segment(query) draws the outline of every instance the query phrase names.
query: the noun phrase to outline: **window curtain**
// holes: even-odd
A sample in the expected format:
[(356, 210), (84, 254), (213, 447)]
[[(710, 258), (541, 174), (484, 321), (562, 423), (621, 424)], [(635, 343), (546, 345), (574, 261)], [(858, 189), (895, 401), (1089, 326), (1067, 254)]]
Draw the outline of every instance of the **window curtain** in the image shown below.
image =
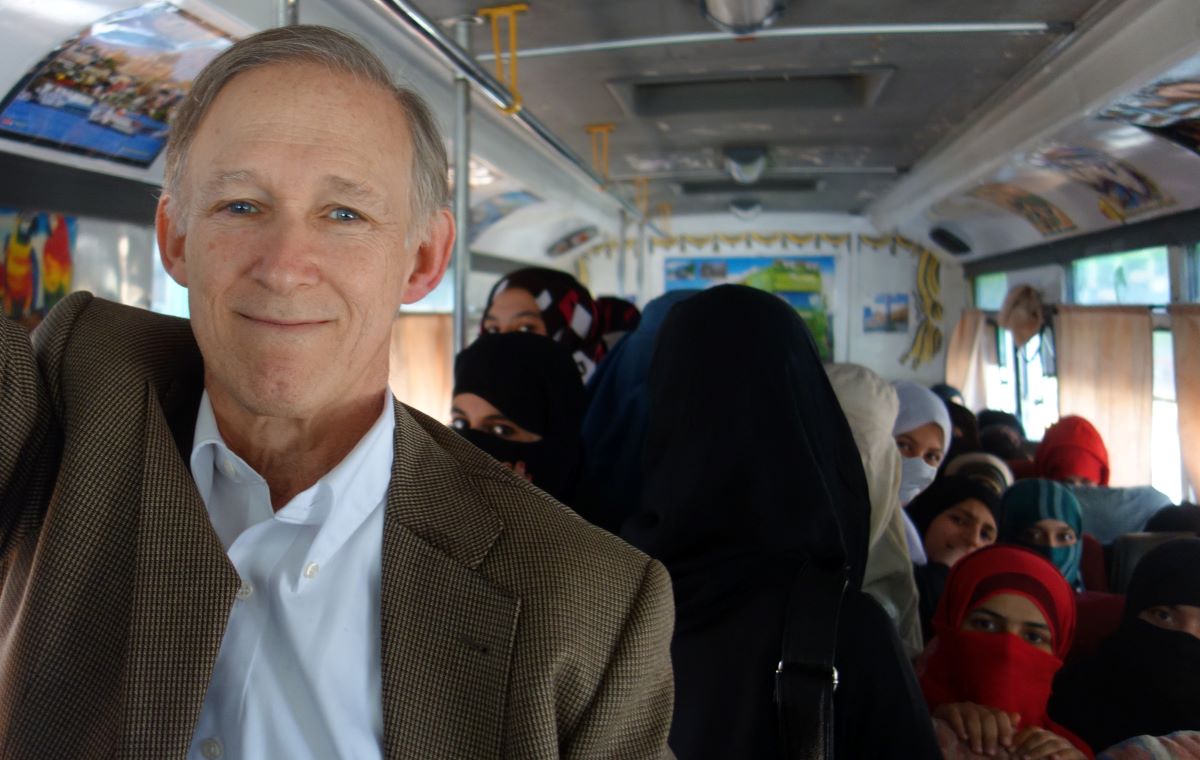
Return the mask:
[(1194, 489), (1200, 492), (1200, 304), (1172, 305), (1170, 310), (1174, 345), (1175, 389), (1178, 408), (1180, 444), (1188, 479)]
[(440, 421), (449, 421), (453, 380), (453, 316), (448, 314), (400, 314), (393, 323), (390, 351), (389, 385), (396, 398)]
[(985, 364), (989, 345), (994, 345), (994, 332), (989, 330), (985, 313), (976, 309), (965, 309), (952, 335), (947, 349), (945, 377), (946, 383), (961, 390), (966, 406), (974, 412), (987, 408), (985, 373)]
[(1151, 482), (1151, 446), (1153, 399), (1152, 322), (1149, 310), (1144, 307), (1085, 307), (1058, 305), (1055, 319), (1060, 416), (1079, 415), (1089, 420), (1101, 434), (1109, 453), (1112, 487), (1146, 485)]

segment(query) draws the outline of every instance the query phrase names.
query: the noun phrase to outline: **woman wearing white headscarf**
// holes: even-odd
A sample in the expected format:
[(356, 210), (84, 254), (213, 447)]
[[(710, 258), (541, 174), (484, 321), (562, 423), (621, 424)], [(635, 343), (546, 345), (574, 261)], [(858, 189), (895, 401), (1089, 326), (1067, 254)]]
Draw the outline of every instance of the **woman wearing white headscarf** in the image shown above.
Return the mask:
[[(901, 505), (905, 507), (923, 491), (931, 485), (936, 477), (939, 466), (949, 451), (951, 436), (951, 425), (949, 413), (943, 401), (925, 386), (909, 381), (898, 381), (893, 384), (899, 403), (899, 411), (892, 431), (897, 448), (901, 456), (901, 479), (899, 492)], [(912, 522), (905, 515), (909, 552), (914, 564), (923, 566), (927, 562), (922, 539)]]
[(870, 504), (870, 532), (863, 590), (877, 600), (895, 623), (901, 640), (911, 657), (918, 654), (923, 646), (918, 607), (918, 596), (905, 534), (905, 519), (900, 506), (900, 455), (892, 432), (899, 408), (896, 392), (889, 383), (867, 368), (852, 364), (832, 364), (825, 367), (834, 391), (849, 425), (861, 458), (867, 481)]

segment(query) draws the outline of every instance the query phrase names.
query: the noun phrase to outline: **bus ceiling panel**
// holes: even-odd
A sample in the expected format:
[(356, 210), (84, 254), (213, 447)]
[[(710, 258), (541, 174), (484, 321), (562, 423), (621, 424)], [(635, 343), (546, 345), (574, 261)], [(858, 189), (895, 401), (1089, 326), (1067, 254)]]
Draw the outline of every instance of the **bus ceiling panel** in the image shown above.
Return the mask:
[[(1031, 229), (1040, 242), (1200, 205), (1200, 197), (1185, 180), (1200, 167), (1193, 165), (1200, 157), (1146, 127), (1200, 114), (1200, 96), (1187, 88), (1166, 94), (1166, 105), (1148, 102), (1163, 98), (1142, 88), (1171, 79), (1200, 80), (1200, 61), (1191, 58), (1200, 52), (1200, 7), (1191, 0), (1120, 0), (1099, 7), (1076, 34), (1005, 88), (949, 139), (945, 140), (868, 210), (873, 220), (881, 229), (953, 223), (975, 238), (971, 256), (990, 255), (1028, 245)], [(971, 227), (974, 215), (1006, 219), (1011, 233), (998, 239), (990, 225)], [(1119, 105), (1131, 96), (1136, 102)]]
[[(662, 3), (642, 0), (550, 0), (531, 3), (520, 24), (521, 47), (526, 49), (577, 44), (598, 39), (613, 40), (713, 32), (717, 29), (703, 17), (699, 9), (699, 0), (670, 0)], [(925, 0), (917, 4), (909, 0), (803, 0), (790, 3), (772, 28), (811, 26), (952, 23), (978, 23), (1023, 21), (1052, 23), (1078, 20), (1096, 0)], [(475, 12), (482, 4), (471, 0), (419, 0), (419, 5), (429, 17), (438, 18)], [(489, 40), (478, 40), (477, 53), (491, 53)]]
[[(651, 206), (680, 200), (672, 195), (671, 175), (703, 171), (724, 173), (723, 148), (755, 143), (768, 149), (766, 174), (864, 169), (835, 208), (852, 214), (880, 195), (878, 172), (896, 175), (915, 163), (990, 96), (1057, 41), (1100, 0), (1048, 0), (1044, 2), (958, 2), (938, 0), (917, 4), (900, 0), (808, 0), (792, 4), (769, 32), (816, 31), (832, 25), (950, 23), (1032, 22), (1048, 27), (1042, 32), (900, 33), (844, 34), (845, 30), (808, 37), (707, 38), (702, 42), (518, 57), (523, 102), (580, 156), (591, 152), (588, 124), (614, 123), (609, 147), (613, 177), (651, 176), (665, 181), (652, 186)], [(532, 51), (551, 46), (573, 47), (658, 37), (714, 33), (693, 2), (644, 3), (639, 0), (557, 0), (533, 5), (519, 17), (519, 50)], [(414, 0), (429, 18), (446, 18), (474, 10), (476, 5), (460, 0)], [(491, 34), (476, 33), (473, 52), (485, 58), (492, 53)], [(707, 211), (719, 203), (711, 199), (691, 209), (686, 198), (676, 212)], [(792, 205), (808, 208), (801, 192)]]

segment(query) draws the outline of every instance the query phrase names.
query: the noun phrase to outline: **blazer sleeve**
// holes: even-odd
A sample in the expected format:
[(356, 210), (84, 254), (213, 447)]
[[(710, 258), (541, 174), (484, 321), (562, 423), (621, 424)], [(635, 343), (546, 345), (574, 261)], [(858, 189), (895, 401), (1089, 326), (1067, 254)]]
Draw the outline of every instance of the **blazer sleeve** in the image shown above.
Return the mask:
[(23, 327), (0, 315), (0, 558), (10, 545), (15, 531), (40, 524), (40, 512), (46, 494), (39, 494), (37, 489), (50, 487), (45, 477), (57, 461), (57, 405), (61, 403), (56, 385), (66, 343), (76, 320), (92, 298), (89, 293), (79, 292), (69, 296), (56, 306), (31, 336)]
[(650, 560), (647, 564), (638, 593), (628, 613), (622, 634), (607, 666), (602, 684), (572, 735), (562, 746), (561, 757), (570, 759), (597, 758), (648, 759), (673, 757), (666, 746), (673, 711), (674, 685), (670, 659), (670, 643), (674, 625), (674, 607), (670, 581), (666, 570), (658, 561)]
[(18, 496), (30, 486), (35, 460), (40, 454), (50, 427), (50, 405), (33, 352), (28, 331), (0, 314), (0, 547), (4, 546), (17, 520), (23, 499)]

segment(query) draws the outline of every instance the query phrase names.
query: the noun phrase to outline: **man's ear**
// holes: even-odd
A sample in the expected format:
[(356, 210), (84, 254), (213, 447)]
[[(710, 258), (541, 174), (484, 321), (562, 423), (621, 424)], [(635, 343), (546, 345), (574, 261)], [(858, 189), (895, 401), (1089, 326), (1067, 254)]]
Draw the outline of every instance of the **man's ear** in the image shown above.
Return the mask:
[(156, 213), (156, 234), (160, 255), (164, 268), (174, 281), (186, 288), (188, 284), (186, 261), (184, 253), (185, 245), (185, 238), (168, 209), (169, 204), (177, 201), (165, 192), (160, 195)]
[(414, 267), (404, 289), (402, 303), (409, 304), (417, 302), (436, 287), (444, 275), (450, 261), (456, 236), (454, 219), (449, 209), (442, 208), (431, 218), (425, 239), (416, 250)]

